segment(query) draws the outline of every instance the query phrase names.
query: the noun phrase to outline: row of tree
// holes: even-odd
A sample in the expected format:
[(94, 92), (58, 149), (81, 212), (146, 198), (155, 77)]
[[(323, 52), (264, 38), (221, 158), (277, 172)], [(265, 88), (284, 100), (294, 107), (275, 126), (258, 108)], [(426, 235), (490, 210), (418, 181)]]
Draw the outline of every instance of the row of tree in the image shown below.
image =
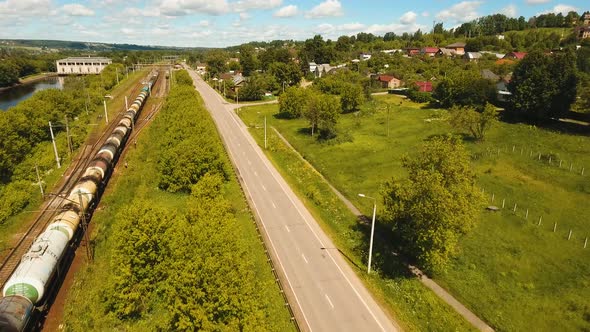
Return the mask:
[(67, 155), (67, 146), (65, 135), (65, 120), (69, 119), (71, 148), (76, 149), (86, 137), (90, 120), (86, 114), (86, 110), (93, 110), (101, 103), (106, 92), (112, 88), (116, 83), (115, 65), (111, 65), (103, 71), (102, 78), (98, 76), (76, 77), (66, 78), (63, 90), (51, 89), (40, 91), (36, 93), (28, 99), (5, 111), (0, 113), (0, 223), (23, 209), (34, 195), (38, 195), (38, 189), (29, 184), (37, 181), (35, 167), (37, 166), (42, 176), (45, 171), (51, 170), (55, 165), (51, 148), (51, 139), (48, 122), (52, 121), (54, 133), (57, 137), (58, 146), (62, 159)]
[(224, 189), (227, 181), (229, 165), (213, 123), (197, 93), (192, 86), (192, 81), (185, 71), (179, 71), (164, 107), (150, 128), (150, 136), (162, 138), (153, 149), (157, 158), (160, 187), (168, 191), (188, 194), (186, 214), (149, 200), (136, 200), (116, 216), (116, 246), (112, 258), (114, 270), (111, 274), (110, 288), (105, 290), (104, 312), (115, 314), (119, 319), (130, 323), (157, 313), (157, 330), (192, 331), (199, 330), (214, 331), (269, 330), (262, 283), (257, 276), (252, 258), (229, 201), (225, 198)]

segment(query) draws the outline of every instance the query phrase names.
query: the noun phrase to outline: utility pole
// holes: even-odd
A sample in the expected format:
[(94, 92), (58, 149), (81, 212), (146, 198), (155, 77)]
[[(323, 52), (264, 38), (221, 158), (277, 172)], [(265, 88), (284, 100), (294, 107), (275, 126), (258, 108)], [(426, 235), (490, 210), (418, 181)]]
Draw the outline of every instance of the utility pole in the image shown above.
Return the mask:
[(66, 134), (67, 144), (70, 156), (73, 150), (70, 138), (70, 134), (68, 122), (67, 116), (68, 115), (64, 116), (66, 128)]
[(390, 132), (389, 128), (391, 127), (389, 127), (390, 111), (390, 107), (388, 103), (387, 108), (387, 137), (389, 137)]
[(108, 114), (107, 109), (106, 100), (103, 100), (104, 109), (105, 117), (105, 121), (108, 125)]
[(37, 179), (39, 186), (42, 197), (43, 199), (44, 197), (44, 192), (43, 187), (39, 173), (38, 166), (39, 165), (35, 164), (35, 167)]
[(54, 135), (51, 122), (49, 121), (50, 132), (52, 140), (53, 147), (56, 161), (58, 170), (60, 167), (61, 169), (61, 165), (60, 163), (57, 149)]

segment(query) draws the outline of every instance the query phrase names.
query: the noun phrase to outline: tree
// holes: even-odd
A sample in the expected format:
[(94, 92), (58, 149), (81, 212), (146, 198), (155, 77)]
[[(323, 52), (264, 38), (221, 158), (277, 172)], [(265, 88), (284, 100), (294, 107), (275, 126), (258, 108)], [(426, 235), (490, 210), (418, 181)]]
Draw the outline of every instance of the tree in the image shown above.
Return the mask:
[(495, 108), (492, 104), (487, 103), (482, 113), (477, 111), (471, 107), (456, 107), (451, 108), (451, 118), (450, 122), (453, 127), (459, 130), (467, 131), (477, 140), (483, 140), (487, 131), (497, 120), (497, 112)]
[(539, 51), (533, 51), (517, 64), (513, 73), (512, 80), (507, 87), (512, 94), (508, 109), (513, 114), (517, 114), (535, 120), (543, 120), (553, 117), (559, 117), (568, 111), (575, 100), (576, 94), (577, 78), (573, 54), (569, 52), (548, 56)]
[(254, 48), (250, 45), (242, 45), (240, 48), (240, 63), (244, 76), (249, 76), (257, 70), (258, 66), (258, 60), (256, 59), (255, 52)]
[(12, 62), (2, 61), (0, 64), (0, 87), (9, 86), (13, 84), (18, 83), (19, 79), (19, 70), (17, 66)]
[(302, 73), (298, 65), (292, 62), (287, 63), (278, 62), (274, 62), (269, 66), (268, 70), (270, 74), (274, 76), (278, 84), (282, 87), (284, 83), (286, 86), (292, 85), (297, 85), (300, 81), (302, 77)]
[(279, 113), (289, 118), (297, 118), (301, 117), (304, 113), (308, 100), (310, 96), (310, 91), (304, 88), (294, 87), (289, 87), (279, 98)]
[(224, 51), (218, 50), (212, 50), (207, 53), (205, 60), (209, 72), (212, 76), (216, 76), (222, 73), (226, 70), (226, 65), (227, 55)]
[(305, 118), (308, 120), (311, 127), (311, 134), (313, 137), (316, 127), (320, 132), (320, 137), (325, 138), (332, 138), (335, 134), (335, 128), (337, 123), (341, 108), (340, 102), (336, 96), (319, 93), (311, 93), (308, 99), (307, 106), (304, 113)]
[(458, 239), (474, 227), (476, 220), (479, 202), (481, 197), (475, 185), (475, 178), (467, 152), (459, 139), (451, 136), (433, 137), (423, 144), (418, 155), (412, 158), (407, 156), (403, 158), (403, 165), (410, 175), (406, 181), (389, 180), (384, 186), (382, 192), (385, 209), (384, 213), (386, 221), (392, 223), (394, 232), (401, 240), (403, 252), (415, 259), (429, 272), (439, 272), (444, 270), (450, 259), (457, 251)]
[(340, 91), (342, 108), (342, 113), (347, 113), (357, 111), (359, 110), (361, 105), (364, 101), (364, 97), (362, 88), (357, 84), (348, 83), (343, 86)]

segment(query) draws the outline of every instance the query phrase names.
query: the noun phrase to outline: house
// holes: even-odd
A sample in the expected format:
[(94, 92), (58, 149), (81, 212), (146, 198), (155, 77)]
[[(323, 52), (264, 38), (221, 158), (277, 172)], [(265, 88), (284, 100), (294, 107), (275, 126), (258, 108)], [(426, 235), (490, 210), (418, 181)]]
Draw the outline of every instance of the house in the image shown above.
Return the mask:
[(463, 56), (463, 58), (469, 61), (478, 61), (482, 56), (483, 55), (479, 52), (466, 52)]
[(587, 26), (590, 25), (590, 13), (588, 12), (586, 12), (580, 17), (580, 21), (581, 19), (583, 25)]
[(578, 39), (583, 39), (590, 38), (590, 26), (583, 26), (585, 27), (580, 27), (576, 29), (577, 31), (576, 35)]
[(512, 73), (510, 73), (501, 78), (496, 84), (497, 96), (498, 101), (505, 102), (512, 94), (508, 89), (508, 87), (507, 87), (510, 82), (512, 77)]
[(509, 52), (511, 53), (507, 53), (504, 57), (504, 59), (520, 60), (524, 58), (527, 54), (526, 52)]
[(226, 61), (226, 65), (231, 64), (229, 63), (235, 62), (239, 63), (240, 62), (239, 58), (232, 57), (234, 58), (230, 58)]
[(415, 83), (418, 88), (418, 91), (423, 92), (431, 92), (433, 91), (432, 82), (428, 81), (419, 81)]
[(490, 70), (489, 69), (485, 69), (481, 71), (481, 77), (496, 82), (500, 80), (500, 76), (497, 75)]
[(391, 89), (398, 88), (401, 86), (401, 80), (398, 79), (393, 76), (389, 75), (378, 75), (377, 77), (377, 81), (381, 83), (381, 87), (383, 88), (387, 88)]
[(465, 49), (466, 43), (461, 42), (457, 42), (446, 46), (446, 49), (450, 49), (454, 50), (455, 54), (460, 55), (466, 54), (465, 53)]
[(502, 59), (504, 58), (506, 54), (498, 53), (487, 51), (483, 51), (479, 52), (483, 55), (486, 54), (490, 54), (495, 56), (497, 60), (498, 59)]
[(372, 55), (371, 53), (361, 53), (359, 58), (364, 61), (366, 61), (370, 59), (371, 59)]
[(408, 56), (413, 56), (418, 55), (420, 54), (420, 50), (419, 48), (409, 47), (407, 48), (404, 49), (404, 50)]
[(425, 47), (420, 50), (420, 54), (432, 57), (434, 57), (439, 50), (439, 48), (435, 47)]
[(206, 72), (206, 64), (201, 63), (197, 63), (196, 65), (196, 69), (198, 73), (202, 74)]
[(311, 73), (315, 73), (317, 66), (318, 65), (314, 62), (310, 62), (309, 65), (309, 72)]
[(454, 49), (446, 48), (440, 48), (436, 54), (438, 56), (444, 56), (451, 57), (456, 55), (457, 54), (455, 50)]
[(389, 55), (397, 53), (403, 53), (403, 50), (401, 49), (390, 49), (386, 50), (382, 50), (381, 52)]
[(314, 73), (315, 77), (321, 77), (325, 75), (326, 74), (332, 73), (337, 69), (344, 67), (345, 65), (334, 66), (334, 67), (329, 64), (319, 64), (321, 65), (316, 65), (316, 67)]

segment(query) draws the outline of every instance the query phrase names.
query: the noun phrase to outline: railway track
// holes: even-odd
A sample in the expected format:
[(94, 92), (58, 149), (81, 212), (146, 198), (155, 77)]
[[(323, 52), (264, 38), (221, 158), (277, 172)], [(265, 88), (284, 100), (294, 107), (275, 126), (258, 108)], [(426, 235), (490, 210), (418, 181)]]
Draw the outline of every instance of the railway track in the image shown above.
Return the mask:
[[(0, 288), (1, 290), (19, 264), (23, 255), (27, 252), (34, 241), (37, 237), (48, 225), (52, 218), (67, 201), (61, 196), (69, 193), (87, 167), (90, 162), (90, 157), (96, 154), (107, 139), (109, 134), (115, 129), (122, 117), (122, 112), (118, 112), (114, 120), (110, 122), (106, 128), (97, 136), (91, 134), (89, 140), (80, 153), (74, 163), (68, 168), (64, 174), (65, 180), (58, 186), (57, 193), (50, 196), (49, 200), (45, 202), (35, 218), (23, 235), (19, 239), (14, 246), (2, 260), (0, 264)], [(137, 95), (142, 87), (138, 83), (129, 95), (133, 96)]]

